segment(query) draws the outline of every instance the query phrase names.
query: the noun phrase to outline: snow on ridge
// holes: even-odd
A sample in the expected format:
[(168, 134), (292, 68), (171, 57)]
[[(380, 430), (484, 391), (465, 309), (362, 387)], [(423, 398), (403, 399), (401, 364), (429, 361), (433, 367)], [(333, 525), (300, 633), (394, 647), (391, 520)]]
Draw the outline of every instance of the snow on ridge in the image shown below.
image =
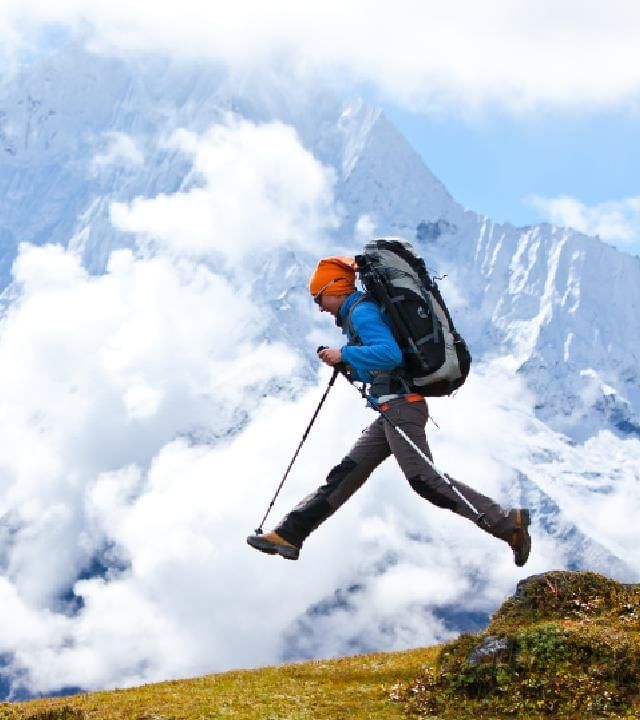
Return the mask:
[(340, 131), (344, 134), (345, 142), (342, 159), (341, 176), (343, 180), (347, 179), (353, 171), (365, 148), (370, 133), (381, 114), (381, 109), (366, 105), (362, 99), (358, 97), (346, 102), (337, 124)]
[[(94, 272), (103, 272), (110, 248), (128, 244), (111, 226), (107, 210), (111, 202), (175, 191), (190, 173), (184, 158), (166, 147), (166, 138), (179, 127), (199, 133), (233, 113), (257, 123), (277, 120), (294, 126), (305, 146), (323, 163), (334, 168), (338, 179), (336, 193), (343, 215), (340, 239), (349, 242), (360, 217), (370, 211), (377, 232), (401, 232), (411, 237), (420, 221), (448, 218), (453, 224), (462, 210), (379, 109), (356, 97), (345, 102), (327, 90), (296, 85), (293, 101), (291, 84), (274, 75), (246, 77), (241, 83), (215, 68), (181, 65), (154, 57), (137, 63), (134, 70), (123, 59), (99, 56), (72, 44), (22, 69), (16, 78), (0, 86), (0, 137), (4, 159), (0, 173), (0, 198), (12, 198), (2, 222), (9, 233), (20, 227), (20, 242), (68, 244), (70, 237), (82, 250), (85, 264)], [(0, 288), (8, 281), (7, 269), (15, 255), (15, 246), (1, 265)], [(120, 139), (118, 152), (114, 152), (114, 138)]]
[(640, 264), (632, 257), (577, 231), (545, 224), (524, 228), (496, 224), (485, 218), (478, 218), (476, 226), (462, 243), (444, 235), (426, 251), (436, 256), (440, 272), (450, 275), (455, 285), (466, 288), (459, 321), (476, 355), (511, 355), (538, 394), (540, 415), (555, 427), (577, 438), (588, 437), (599, 425), (616, 427), (626, 433), (638, 426), (640, 415), (640, 326), (637, 321), (640, 304)]
[[(640, 305), (640, 263), (592, 238), (545, 224), (524, 228), (497, 224), (460, 206), (380, 110), (355, 97), (344, 102), (327, 91), (300, 87), (292, 103), (290, 86), (279, 77), (247, 77), (240, 88), (220, 72), (203, 73), (201, 67), (181, 66), (156, 58), (141, 63), (135, 74), (123, 60), (94, 55), (73, 45), (26, 69), (11, 83), (0, 88), (0, 133), (8, 147), (0, 175), (0, 196), (9, 199), (0, 230), (8, 245), (0, 259), (0, 285), (5, 284), (17, 241), (56, 242), (75, 247), (93, 273), (104, 270), (110, 251), (129, 242), (109, 221), (110, 203), (177, 190), (190, 178), (190, 161), (163, 141), (178, 126), (200, 131), (232, 111), (259, 123), (279, 119), (294, 126), (306, 146), (337, 174), (336, 195), (342, 218), (335, 238), (345, 245), (351, 244), (364, 215), (376, 234), (400, 234), (413, 241), (421, 227), (425, 257), (454, 279), (462, 305), (459, 323), (469, 335), (476, 356), (494, 352), (514, 355), (520, 366), (539, 367), (547, 379), (595, 368), (606, 383), (621, 391), (620, 374), (626, 378), (624, 399), (630, 403), (629, 417), (640, 412), (639, 400), (633, 388), (640, 344), (636, 319)], [(611, 312), (601, 312), (605, 287)], [(113, 138), (120, 138), (120, 151), (114, 153)]]
[[(0, 136), (6, 144), (0, 176), (0, 198), (6, 199), (0, 232), (6, 246), (0, 260), (0, 287), (6, 283), (17, 242), (57, 242), (81, 252), (86, 266), (93, 272), (103, 271), (111, 251), (130, 242), (109, 220), (110, 203), (174, 192), (192, 180), (189, 159), (167, 146), (166, 137), (178, 126), (200, 132), (233, 111), (257, 123), (278, 120), (293, 125), (307, 148), (336, 171), (336, 196), (342, 222), (334, 237), (344, 246), (352, 246), (363, 216), (375, 234), (399, 234), (418, 242), (428, 262), (450, 277), (442, 286), (446, 296), (455, 296), (456, 321), (464, 329), (476, 357), (488, 354), (512, 354), (544, 395), (547, 382), (580, 378), (568, 394), (575, 404), (584, 393), (593, 394), (594, 375), (579, 375), (589, 369), (620, 394), (614, 410), (631, 421), (640, 413), (640, 392), (636, 390), (639, 354), (640, 262), (590, 237), (546, 224), (523, 228), (499, 224), (461, 207), (381, 111), (356, 97), (345, 101), (322, 89), (298, 87), (292, 102), (290, 85), (277, 76), (247, 77), (241, 85), (214, 68), (204, 73), (201, 68), (152, 58), (140, 63), (135, 73), (125, 61), (92, 54), (72, 45), (24, 69), (12, 82), (0, 87)], [(289, 335), (296, 337), (294, 318), (284, 320)], [(544, 399), (550, 414), (559, 410), (557, 402)], [(562, 411), (567, 422), (576, 415)], [(301, 267), (313, 261), (300, 257)]]
[(453, 228), (464, 222), (465, 211), (452, 197), (445, 187), (432, 173), (421, 158), (384, 114), (380, 113), (369, 133), (366, 149), (349, 175), (338, 186), (339, 197), (347, 209), (345, 220), (346, 230), (351, 231), (359, 215), (368, 214), (376, 224), (376, 233), (394, 235), (400, 234), (411, 240), (415, 240), (417, 228), (420, 223), (441, 221)]

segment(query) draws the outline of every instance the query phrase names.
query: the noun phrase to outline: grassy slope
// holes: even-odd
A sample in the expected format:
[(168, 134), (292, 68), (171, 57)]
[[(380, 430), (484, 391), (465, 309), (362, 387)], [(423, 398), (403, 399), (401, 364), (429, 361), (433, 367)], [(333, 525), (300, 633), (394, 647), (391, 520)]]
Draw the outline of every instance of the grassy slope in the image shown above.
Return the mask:
[[(536, 718), (576, 720), (611, 718), (640, 719), (640, 585), (623, 585), (596, 573), (554, 571), (522, 580), (515, 595), (504, 602), (485, 632), (462, 636), (444, 646), (409, 651), (300, 663), (249, 671), (234, 671), (192, 680), (168, 682), (136, 688), (0, 706), (0, 720), (204, 720), (212, 718), (246, 720), (399, 720), (411, 711), (415, 716), (481, 720)], [(473, 660), (471, 652), (483, 647), (484, 654)]]
[(427, 666), (434, 664), (439, 647), (397, 652), (292, 664), (249, 671), (233, 671), (192, 680), (174, 681), (124, 690), (86, 694), (52, 700), (40, 700), (8, 706), (0, 706), (0, 719), (8, 718), (40, 720), (104, 720), (201, 720), (214, 718), (240, 720), (394, 720), (406, 717), (399, 704), (390, 702), (390, 690), (397, 682), (410, 682)]

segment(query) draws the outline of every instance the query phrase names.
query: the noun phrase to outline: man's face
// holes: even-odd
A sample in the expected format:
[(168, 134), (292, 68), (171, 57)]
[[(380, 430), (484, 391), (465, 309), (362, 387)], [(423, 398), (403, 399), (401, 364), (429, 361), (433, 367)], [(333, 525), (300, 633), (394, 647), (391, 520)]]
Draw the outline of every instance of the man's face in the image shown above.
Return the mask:
[(319, 307), (321, 312), (328, 312), (337, 318), (339, 310), (346, 296), (342, 295), (341, 296), (329, 295), (322, 293), (316, 301)]

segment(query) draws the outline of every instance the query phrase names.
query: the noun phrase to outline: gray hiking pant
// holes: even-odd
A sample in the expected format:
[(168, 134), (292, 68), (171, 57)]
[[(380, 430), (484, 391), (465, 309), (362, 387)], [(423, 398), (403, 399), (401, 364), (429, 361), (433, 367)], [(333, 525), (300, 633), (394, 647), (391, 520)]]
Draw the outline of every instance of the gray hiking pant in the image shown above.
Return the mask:
[[(301, 501), (274, 530), (290, 543), (300, 547), (308, 536), (355, 493), (379, 464), (393, 453), (410, 485), (420, 496), (434, 504), (476, 522), (477, 518), (473, 511), (381, 415), (368, 426), (342, 461), (330, 471), (324, 484)], [(478, 511), (483, 518), (476, 524), (487, 532), (506, 541), (514, 528), (514, 513), (506, 511), (491, 499), (446, 475), (449, 481)], [(394, 424), (403, 429), (407, 436), (432, 460), (425, 433), (428, 411), (426, 401), (408, 403), (401, 398), (389, 402), (385, 413)]]

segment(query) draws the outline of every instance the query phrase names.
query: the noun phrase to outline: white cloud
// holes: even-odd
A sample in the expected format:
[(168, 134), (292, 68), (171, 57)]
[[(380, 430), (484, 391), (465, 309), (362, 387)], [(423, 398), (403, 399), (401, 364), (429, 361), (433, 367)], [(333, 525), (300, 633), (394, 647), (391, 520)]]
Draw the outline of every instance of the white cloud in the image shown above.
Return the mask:
[(370, 215), (362, 215), (357, 220), (354, 233), (356, 241), (359, 245), (363, 245), (374, 236), (376, 228), (375, 222)]
[[(24, 669), (30, 688), (47, 691), (66, 685), (103, 688), (277, 662), (296, 629), (295, 622), (310, 605), (357, 581), (362, 586), (344, 609), (312, 619), (313, 634), (296, 638), (298, 650), (325, 656), (347, 653), (353, 639), (377, 648), (401, 648), (441, 641), (452, 634), (430, 610), (441, 602), (487, 612), (500, 603), (521, 575), (563, 565), (562, 553), (542, 536), (524, 572), (513, 567), (509, 549), (467, 522), (418, 498), (393, 462), (384, 463), (358, 494), (310, 538), (297, 564), (267, 557), (245, 546), (245, 537), (259, 521), (327, 381), (326, 368), (317, 384), (295, 400), (270, 398), (258, 402), (245, 385), (252, 377), (275, 378), (292, 369), (286, 349), (260, 346), (257, 338), (266, 319), (232, 283), (192, 259), (160, 256), (145, 260), (125, 250), (114, 254), (106, 276), (89, 277), (71, 254), (60, 249), (23, 247), (15, 269), (22, 292), (0, 331), (0, 373), (15, 380), (0, 396), (2, 478), (0, 502), (17, 531), (7, 551), (9, 559), (0, 594), (11, 611), (11, 628), (0, 622), (0, 649), (15, 653), (14, 667)], [(432, 432), (431, 444), (438, 465), (506, 504), (520, 500), (513, 486), (513, 467), (532, 474), (531, 446), (561, 451), (562, 443), (533, 418), (530, 399), (510, 370), (498, 364), (477, 370), (457, 399), (431, 403), (442, 432)], [(268, 528), (320, 481), (374, 416), (345, 382), (335, 386), (267, 523)], [(211, 437), (226, 431), (238, 409), (248, 414), (248, 423), (231, 438), (213, 444), (194, 443), (180, 436), (196, 426)], [(101, 559), (112, 567), (103, 579), (75, 580), (82, 565), (108, 544), (112, 549)], [(72, 617), (61, 612), (55, 597), (75, 581), (73, 591), (84, 607)], [(629, 531), (620, 541), (631, 560), (635, 555), (634, 533)], [(398, 562), (387, 574), (376, 569), (389, 556)], [(571, 471), (590, 463), (575, 450)], [(560, 465), (548, 482), (553, 488), (567, 468)], [(469, 583), (482, 566), (483, 586)], [(246, 373), (230, 372), (249, 357)], [(140, 388), (153, 389), (152, 400)]]
[[(69, 545), (83, 512), (80, 499), (85, 485), (100, 472), (132, 463), (146, 465), (161, 446), (177, 434), (205, 428), (208, 434), (223, 433), (250, 408), (239, 400), (247, 387), (283, 376), (293, 368), (294, 358), (285, 348), (256, 341), (266, 322), (244, 292), (219, 275), (185, 260), (177, 263), (163, 257), (140, 261), (127, 250), (113, 254), (107, 275), (91, 278), (81, 269), (77, 258), (56, 247), (22, 247), (14, 272), (23, 292), (4, 320), (0, 345), (0, 370), (13, 381), (2, 395), (0, 414), (8, 429), (4, 436), (3, 464), (7, 479), (5, 502), (38, 531), (12, 557), (9, 575), (32, 583), (22, 591), (34, 600), (44, 601), (63, 586), (95, 547), (83, 549), (79, 543), (69, 556), (58, 550), (55, 560), (46, 559), (52, 535)], [(233, 372), (234, 366), (243, 367), (243, 373)]]
[(141, 166), (144, 162), (144, 154), (142, 149), (136, 139), (124, 133), (118, 132), (110, 132), (105, 134), (105, 138), (108, 144), (104, 151), (94, 156), (92, 164), (94, 169), (98, 170), (115, 164), (124, 165)]
[(570, 196), (563, 196), (548, 198), (535, 195), (527, 199), (527, 203), (539, 212), (540, 216), (555, 225), (571, 227), (590, 235), (596, 235), (606, 241), (623, 246), (629, 246), (640, 240), (640, 196), (628, 198), (618, 201), (611, 201), (589, 206)]
[[(563, 564), (562, 553), (542, 538), (525, 570), (514, 569), (509, 549), (470, 524), (417, 498), (393, 462), (385, 463), (355, 497), (308, 541), (298, 564), (267, 557), (247, 547), (245, 537), (260, 519), (327, 381), (326, 368), (314, 386), (295, 399), (273, 396), (272, 385), (284, 386), (299, 369), (290, 349), (264, 340), (272, 318), (269, 309), (252, 300), (245, 267), (292, 247), (307, 251), (325, 247), (322, 236), (332, 226), (331, 177), (302, 149), (294, 133), (278, 124), (259, 126), (235, 122), (200, 136), (182, 132), (174, 141), (194, 159), (193, 183), (171, 195), (140, 199), (113, 209), (116, 222), (140, 235), (141, 248), (112, 253), (105, 275), (89, 276), (74, 253), (58, 247), (22, 246), (14, 268), (17, 297), (0, 323), (0, 376), (7, 379), (0, 392), (0, 601), (10, 612), (0, 624), (0, 653), (8, 653), (32, 690), (48, 691), (67, 685), (104, 688), (279, 661), (298, 617), (337, 588), (363, 581), (349, 609), (314, 621), (313, 652), (323, 655), (345, 652), (354, 637), (379, 648), (398, 648), (442, 639), (450, 633), (428, 608), (443, 601), (486, 611), (494, 608), (522, 575)], [(533, 419), (532, 403), (510, 368), (480, 367), (457, 399), (431, 404), (443, 432), (430, 438), (438, 466), (507, 504), (520, 501), (513, 483), (514, 468), (533, 475), (532, 444), (560, 455), (565, 445)], [(275, 507), (267, 528), (323, 479), (374, 415), (360, 404), (354, 390), (341, 381), (333, 391)], [(637, 563), (632, 529), (617, 538), (627, 558)], [(98, 561), (108, 566), (102, 577), (77, 578)], [(486, 585), (471, 588), (468, 577), (482, 567)], [(390, 576), (377, 570), (390, 555), (398, 560)], [(299, 333), (306, 334), (313, 317), (301, 310)], [(560, 463), (548, 483), (553, 488), (565, 470)], [(571, 469), (589, 463), (576, 449)], [(77, 612), (69, 612), (70, 588)]]
[[(154, 252), (123, 250), (112, 253), (105, 275), (89, 276), (77, 255), (58, 246), (22, 245), (13, 268), (16, 296), (0, 323), (0, 374), (9, 379), (0, 392), (0, 422), (6, 429), (0, 440), (0, 591), (11, 611), (11, 628), (0, 622), (0, 644), (28, 674), (29, 687), (54, 689), (73, 678), (90, 687), (130, 682), (223, 665), (235, 639), (227, 617), (218, 613), (202, 623), (220, 603), (231, 611), (230, 587), (244, 591), (248, 574), (233, 565), (238, 552), (247, 553), (244, 537), (258, 517), (256, 482), (265, 481), (265, 458), (271, 452), (274, 415), (263, 417), (261, 442), (230, 446), (224, 437), (252, 419), (271, 383), (285, 388), (298, 360), (288, 348), (265, 340), (270, 311), (253, 302), (244, 266), (276, 251), (279, 246), (313, 248), (332, 217), (331, 178), (299, 144), (294, 132), (280, 126), (255, 127), (244, 123), (203, 136), (183, 136), (193, 146), (194, 176), (205, 180), (201, 188), (119, 207), (120, 218), (143, 237), (154, 235)], [(70, 589), (80, 573), (98, 561), (110, 568), (104, 577), (75, 584), (85, 608), (76, 617), (67, 617)], [(274, 657), (277, 635), (258, 650), (258, 657)], [(208, 213), (211, 219), (200, 236), (194, 224)], [(154, 226), (156, 202), (162, 205), (162, 226)], [(241, 657), (251, 657), (253, 644), (247, 638)], [(224, 269), (213, 261), (218, 253), (224, 260)], [(285, 197), (285, 182), (297, 188)], [(252, 605), (247, 617), (261, 615)], [(237, 552), (226, 554), (230, 541)], [(131, 569), (119, 576), (123, 564)]]
[[(74, 255), (59, 248), (22, 246), (14, 271), (21, 290), (0, 331), (0, 373), (12, 379), (0, 396), (2, 483), (0, 498), (4, 525), (13, 527), (0, 591), (12, 612), (11, 628), (0, 622), (1, 650), (14, 653), (14, 667), (24, 669), (29, 687), (44, 691), (75, 683), (85, 687), (111, 687), (277, 661), (293, 622), (312, 604), (364, 572), (369, 578), (349, 618), (336, 614), (319, 649), (325, 654), (339, 652), (355, 631), (381, 647), (400, 647), (447, 637), (447, 631), (428, 613), (417, 613), (418, 605), (465, 599), (469, 593), (465, 567), (492, 558), (491, 573), (503, 594), (515, 578), (508, 549), (468, 524), (419, 500), (391, 462), (306, 547), (297, 565), (264, 556), (246, 547), (245, 538), (260, 518), (320, 395), (315, 386), (297, 400), (256, 400), (247, 383), (278, 378), (292, 370), (292, 358), (284, 348), (260, 345), (258, 339), (266, 319), (233, 282), (185, 256), (136, 257), (130, 250), (113, 253), (106, 275), (89, 277)], [(355, 391), (343, 384), (335, 388), (274, 510), (270, 523), (321, 481), (328, 468), (340, 459), (372, 414), (359, 403)], [(245, 412), (249, 423), (231, 440), (196, 445), (181, 436), (193, 431), (209, 439), (226, 432)], [(372, 565), (391, 548), (402, 560), (389, 578), (371, 576)], [(76, 581), (79, 571), (99, 555), (111, 569), (104, 578)], [(72, 617), (60, 605), (60, 595), (72, 585), (84, 607)], [(431, 546), (406, 540), (406, 530), (439, 527)], [(402, 619), (393, 637), (381, 631), (391, 617)], [(470, 452), (474, 481), (481, 479), (479, 453)], [(287, 603), (271, 602), (286, 587)], [(269, 602), (269, 623), (264, 622), (264, 602)]]
[(385, 96), (410, 107), (430, 111), (439, 108), (473, 108), (495, 104), (516, 112), (539, 104), (562, 108), (615, 106), (637, 101), (640, 84), (640, 50), (637, 42), (640, 8), (633, 0), (613, 0), (605, 5), (597, 2), (530, 0), (515, 5), (509, 0), (480, 3), (464, 0), (452, 2), (401, 0), (391, 10), (387, 2), (331, 1), (309, 6), (285, 0), (265, 5), (254, 0), (227, 3), (187, 0), (158, 4), (120, 0), (51, 0), (5, 0), (0, 16), (0, 30), (8, 47), (36, 41), (37, 31), (47, 23), (62, 23), (82, 30), (95, 47), (129, 50), (161, 50), (183, 57), (211, 58), (239, 70), (276, 63), (287, 64), (297, 72), (324, 73), (340, 80), (370, 83)]
[(171, 144), (192, 156), (197, 187), (178, 193), (150, 198), (138, 198), (128, 204), (114, 203), (112, 210), (113, 223), (121, 229), (144, 234), (173, 252), (201, 256), (214, 255), (233, 263), (280, 248), (314, 250), (323, 233), (337, 224), (332, 205), (334, 177), (333, 172), (322, 166), (301, 145), (293, 129), (279, 123), (257, 126), (245, 121), (229, 119), (229, 126), (218, 125), (202, 138), (183, 130), (172, 136)]

